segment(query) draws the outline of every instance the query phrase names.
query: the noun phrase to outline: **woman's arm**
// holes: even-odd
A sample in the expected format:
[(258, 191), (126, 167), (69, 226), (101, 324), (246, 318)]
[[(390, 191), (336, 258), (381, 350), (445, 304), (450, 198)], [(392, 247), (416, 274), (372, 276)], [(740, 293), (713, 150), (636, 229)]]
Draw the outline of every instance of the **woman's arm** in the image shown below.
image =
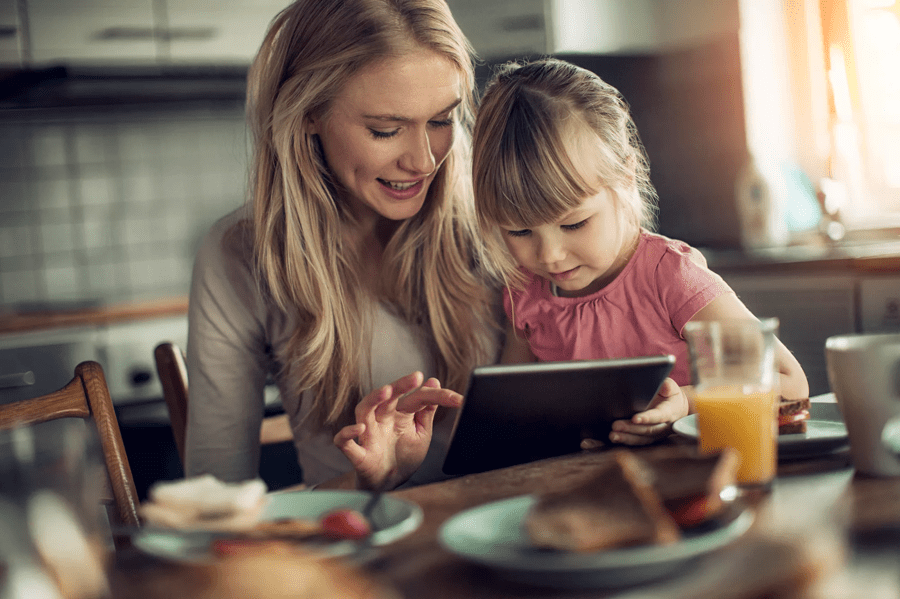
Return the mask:
[(189, 306), (189, 334), (187, 350), (189, 389), (185, 474), (191, 476), (208, 473), (228, 482), (250, 479), (259, 476), (260, 426), (263, 413), (266, 360), (263, 327), (256, 314), (258, 301), (255, 284), (238, 247), (227, 242), (228, 225), (220, 221), (213, 228), (198, 252), (193, 274)]

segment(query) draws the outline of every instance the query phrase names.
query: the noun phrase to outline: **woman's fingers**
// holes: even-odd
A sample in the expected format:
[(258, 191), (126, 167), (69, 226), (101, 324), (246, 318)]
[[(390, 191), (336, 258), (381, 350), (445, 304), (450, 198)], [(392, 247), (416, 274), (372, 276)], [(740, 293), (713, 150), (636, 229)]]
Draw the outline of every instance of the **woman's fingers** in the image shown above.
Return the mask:
[(394, 392), (397, 396), (407, 393), (423, 385), (424, 376), (422, 372), (416, 371), (393, 382), (392, 385)]
[(445, 389), (423, 386), (413, 392), (401, 396), (396, 406), (397, 411), (407, 413), (415, 413), (425, 408), (433, 408), (437, 406), (442, 406), (452, 408), (458, 407), (462, 405), (462, 395), (449, 389)]
[(334, 437), (333, 442), (348, 458), (352, 464), (358, 464), (365, 458), (366, 452), (355, 440), (366, 431), (366, 425), (362, 423), (356, 423), (356, 424), (345, 426)]

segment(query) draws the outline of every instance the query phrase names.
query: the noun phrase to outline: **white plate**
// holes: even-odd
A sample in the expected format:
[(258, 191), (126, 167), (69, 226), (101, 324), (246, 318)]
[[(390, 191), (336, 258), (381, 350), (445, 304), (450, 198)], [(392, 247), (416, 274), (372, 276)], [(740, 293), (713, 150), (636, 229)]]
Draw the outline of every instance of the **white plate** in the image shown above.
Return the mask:
[[(371, 494), (358, 491), (326, 491), (307, 490), (294, 492), (269, 494), (262, 520), (289, 518), (318, 519), (331, 510), (339, 508), (363, 509)], [(181, 531), (156, 528), (145, 528), (136, 534), (133, 541), (137, 548), (151, 555), (182, 562), (204, 562), (211, 559), (210, 546), (213, 540), (228, 535), (221, 533), (202, 531)], [(388, 495), (383, 495), (371, 515), (370, 520), (374, 530), (371, 539), (372, 545), (385, 545), (406, 536), (418, 528), (423, 518), (422, 510), (417, 504)], [(351, 541), (341, 541), (318, 547), (331, 555), (344, 555), (351, 552), (357, 545)]]
[(677, 544), (666, 546), (643, 546), (586, 553), (579, 553), (540, 549), (532, 546), (523, 527), (523, 520), (536, 498), (532, 495), (524, 495), (483, 505), (460, 513), (444, 523), (439, 532), (439, 541), (445, 549), (465, 559), (490, 567), (504, 578), (533, 585), (563, 588), (611, 588), (643, 583), (673, 574), (684, 567), (685, 563), (729, 544), (747, 531), (753, 520), (752, 512), (745, 510), (726, 523), (706, 528), (701, 532), (688, 532)]
[[(848, 445), (848, 435), (846, 427), (836, 414), (836, 406), (832, 404), (812, 403), (810, 410), (811, 419), (807, 421), (807, 429), (805, 433), (778, 435), (778, 450), (779, 458), (798, 458), (826, 454), (842, 448)], [(673, 424), (673, 430), (677, 433), (693, 439), (698, 439), (696, 413), (680, 419)]]

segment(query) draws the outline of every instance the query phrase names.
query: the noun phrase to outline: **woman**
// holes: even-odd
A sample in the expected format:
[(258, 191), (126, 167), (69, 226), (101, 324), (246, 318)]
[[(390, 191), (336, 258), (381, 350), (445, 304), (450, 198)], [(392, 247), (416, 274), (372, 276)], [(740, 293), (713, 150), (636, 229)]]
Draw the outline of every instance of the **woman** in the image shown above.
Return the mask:
[[(268, 375), (276, 380), (293, 432), (305, 483), (314, 484), (353, 469), (362, 488), (391, 488), (408, 480), (428, 451), (437, 406), (458, 407), (469, 372), (475, 365), (496, 360), (491, 293), (476, 272), (480, 263), (469, 176), (469, 132), (472, 118), (474, 78), (470, 48), (443, 0), (297, 0), (276, 17), (249, 72), (247, 109), (254, 145), (249, 204), (219, 221), (206, 238), (196, 259), (190, 299), (188, 357), (190, 382), (186, 474), (211, 473), (228, 482), (257, 476), (264, 385)], [(437, 417), (433, 451), (438, 455), (448, 439), (450, 419)], [(440, 457), (427, 460), (417, 476), (424, 481), (439, 472)]]

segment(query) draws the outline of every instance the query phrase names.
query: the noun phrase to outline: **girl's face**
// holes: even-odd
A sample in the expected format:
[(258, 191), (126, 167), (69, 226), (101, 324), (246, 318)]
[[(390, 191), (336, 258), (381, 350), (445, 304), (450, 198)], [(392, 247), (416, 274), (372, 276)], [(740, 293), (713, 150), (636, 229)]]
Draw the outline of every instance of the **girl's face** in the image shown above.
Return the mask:
[(633, 253), (635, 236), (626, 234), (625, 222), (617, 212), (615, 194), (606, 188), (601, 188), (600, 192), (586, 199), (576, 208), (554, 222), (528, 228), (520, 228), (514, 225), (502, 226), (501, 231), (509, 251), (518, 263), (533, 273), (556, 284), (559, 295), (573, 297), (591, 294), (604, 287), (620, 273)]
[(414, 216), (422, 207), (429, 187), (438, 169), (449, 153), (453, 142), (453, 110), (461, 101), (462, 77), (456, 66), (443, 56), (425, 49), (417, 49), (405, 54), (369, 65), (349, 80), (333, 101), (327, 114), (322, 119), (313, 119), (311, 131), (319, 136), (327, 163), (340, 185), (343, 199), (349, 202), (354, 213), (362, 222), (372, 224), (380, 217), (392, 220), (402, 220)]

